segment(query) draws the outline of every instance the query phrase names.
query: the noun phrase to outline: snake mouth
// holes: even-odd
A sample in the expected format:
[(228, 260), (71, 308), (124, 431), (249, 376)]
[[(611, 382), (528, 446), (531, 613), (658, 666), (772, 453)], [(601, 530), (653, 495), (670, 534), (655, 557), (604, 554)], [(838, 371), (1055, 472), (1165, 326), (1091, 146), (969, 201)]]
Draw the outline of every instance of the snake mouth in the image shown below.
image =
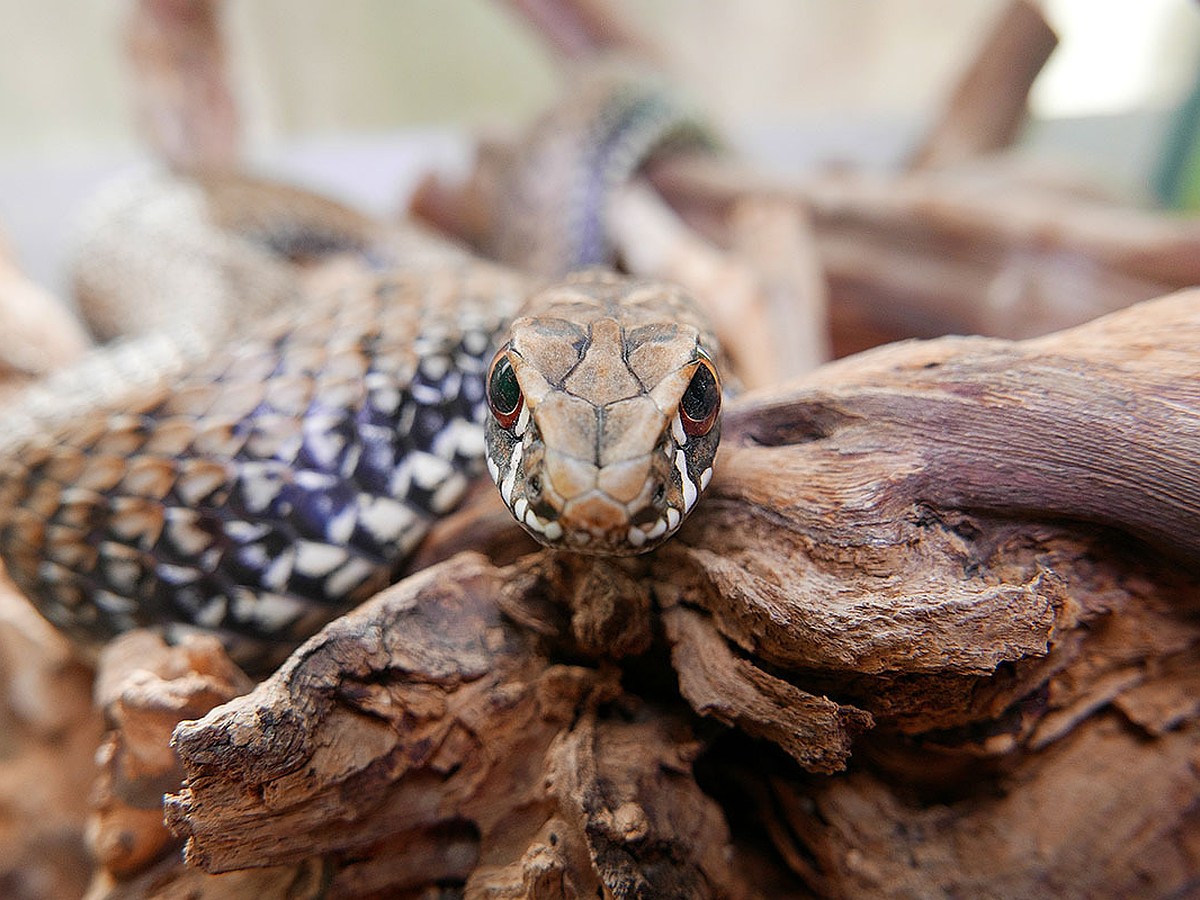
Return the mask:
[(682, 524), (712, 477), (711, 464), (695, 477), (685, 450), (670, 438), (677, 427), (667, 426), (652, 451), (600, 465), (594, 460), (578, 459), (546, 445), (535, 420), (521, 439), (507, 429), (495, 428), (497, 454), (487, 455), (488, 469), (512, 515), (534, 539), (544, 546), (591, 555), (635, 556), (652, 550), (671, 537)]

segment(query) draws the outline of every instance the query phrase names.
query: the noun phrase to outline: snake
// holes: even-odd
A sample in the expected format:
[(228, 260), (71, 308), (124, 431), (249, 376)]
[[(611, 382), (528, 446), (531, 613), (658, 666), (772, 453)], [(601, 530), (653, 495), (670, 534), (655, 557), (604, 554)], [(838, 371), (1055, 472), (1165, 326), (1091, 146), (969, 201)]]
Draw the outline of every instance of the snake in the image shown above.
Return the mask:
[[(682, 289), (590, 267), (547, 281), (480, 258), (422, 233), (380, 225), (325, 198), (248, 175), (149, 176), (112, 190), (96, 204), (78, 266), (78, 292), (102, 332), (135, 331), (0, 409), (0, 554), (12, 579), (47, 619), (89, 648), (133, 628), (152, 626), (174, 640), (196, 630), (217, 635), (244, 666), (278, 659), (333, 618), (389, 584), (433, 524), (453, 510), (485, 468), (515, 520), (540, 543), (563, 552), (617, 555), (645, 553), (675, 534), (709, 484), (720, 435), (722, 351), (703, 313)], [(345, 262), (328, 284), (301, 277), (331, 260)], [(139, 299), (128, 308), (103, 299), (121, 290)]]

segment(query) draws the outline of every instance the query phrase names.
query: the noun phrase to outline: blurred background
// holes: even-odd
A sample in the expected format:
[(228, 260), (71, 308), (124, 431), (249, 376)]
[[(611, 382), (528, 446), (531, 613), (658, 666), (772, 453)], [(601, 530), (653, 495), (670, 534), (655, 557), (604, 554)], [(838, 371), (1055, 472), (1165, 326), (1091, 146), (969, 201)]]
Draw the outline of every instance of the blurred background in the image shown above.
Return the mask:
[[(523, 124), (554, 96), (558, 73), (549, 52), (503, 5), (485, 0), (348, 0), (259, 0), (227, 4), (225, 23), (248, 149), (256, 165), (324, 189), (376, 212), (391, 212), (419, 173), (433, 166), (452, 172), (467, 166), (471, 131), (485, 126)], [(668, 70), (746, 153), (766, 165), (795, 172), (832, 162), (877, 167), (899, 162), (937, 109), (1001, 3), (996, 0), (618, 0), (615, 4), (665, 51)], [(37, 3), (1, 0), (6, 36), (0, 59), (0, 217), (29, 273), (58, 288), (68, 211), (96, 182), (145, 159), (135, 129), (121, 29), (128, 7), (123, 0), (41, 0)], [(1022, 152), (1054, 159), (1130, 197), (1154, 201), (1156, 186), (1169, 204), (1191, 203), (1186, 176), (1192, 130), (1188, 103), (1200, 73), (1200, 5), (1191, 0), (1046, 0), (1044, 7), (1062, 42), (1033, 92), (1033, 119), (1022, 138)]]

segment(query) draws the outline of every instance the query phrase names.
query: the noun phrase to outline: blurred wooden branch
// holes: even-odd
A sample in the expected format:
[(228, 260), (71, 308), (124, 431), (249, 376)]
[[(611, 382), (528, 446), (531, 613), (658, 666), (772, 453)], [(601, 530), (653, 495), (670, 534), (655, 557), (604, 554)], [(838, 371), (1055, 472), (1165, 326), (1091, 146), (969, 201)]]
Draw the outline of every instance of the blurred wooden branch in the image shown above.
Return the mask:
[(5, 337), (0, 343), (0, 401), (8, 393), (36, 379), (79, 359), (91, 345), (91, 341), (78, 320), (57, 297), (30, 279), (20, 270), (4, 237), (0, 233), (0, 334)]
[[(1014, 895), (1048, 897), (1049, 858), (1069, 872), (1079, 896), (1116, 896), (1110, 884), (1128, 884), (1128, 860), (1093, 870), (1068, 858), (1060, 834), (1047, 854), (1016, 858), (1014, 849), (1044, 833), (1042, 816), (1020, 814), (1040, 797), (1054, 797), (1077, 826), (1068, 839), (1105, 846), (1107, 830), (1149, 834), (1141, 854), (1164, 854), (1186, 830), (1200, 787), (1179, 781), (1182, 747), (1200, 740), (1200, 703), (1181, 703), (1200, 643), (1194, 575), (1118, 535), (1133, 534), (1179, 559), (1200, 558), (1200, 292), (1161, 299), (1077, 329), (1024, 343), (959, 338), (899, 345), (830, 365), (781, 389), (754, 393), (730, 407), (724, 453), (704, 511), (671, 543), (644, 560), (583, 561), (539, 551), (502, 564), (464, 553), (403, 582), (332, 625), (254, 692), (175, 732), (188, 781), (169, 806), (170, 825), (188, 838), (188, 859), (212, 872), (324, 858), (336, 893), (407, 888), (459, 879), (468, 891), (556, 897), (638, 884), (659, 896), (795, 895), (777, 887), (791, 876), (834, 893), (923, 894), (976, 883), (1001, 862)], [(855, 803), (867, 803), (896, 824), (932, 814), (895, 803), (897, 782), (961, 798), (955, 816), (980, 832), (1004, 825), (1005, 840), (994, 855), (978, 841), (964, 857), (956, 827), (857, 829)], [(1175, 790), (1104, 813), (1129, 740), (1118, 714), (1163, 744)], [(759, 815), (780, 844), (781, 858), (765, 864), (725, 824), (737, 810), (697, 791), (693, 765), (706, 769), (749, 781)], [(785, 751), (746, 771), (744, 744), (704, 741), (687, 721), (687, 708)], [(866, 871), (844, 862), (868, 851), (907, 860), (917, 843), (946, 864), (912, 870), (896, 863)], [(665, 690), (653, 675), (659, 615), (681, 695)], [(831, 781), (800, 779), (785, 757), (816, 773), (842, 768), (852, 747), (864, 756), (855, 776)], [(1164, 891), (1180, 885), (1183, 871), (1164, 864), (1150, 876)], [(1078, 777), (1089, 777), (1093, 790), (1062, 793)], [(833, 818), (813, 816), (804, 797), (814, 797)], [(1132, 757), (1149, 779), (1154, 753)], [(983, 779), (997, 790), (971, 793)]]
[(132, 83), (137, 113), (145, 142), (174, 170), (180, 172), (211, 172), (231, 169), (239, 163), (240, 132), (237, 108), (229, 81), (220, 20), (222, 0), (134, 0), (127, 26), (126, 41), (133, 74)]
[(647, 173), (666, 199), (689, 220), (711, 224), (748, 195), (793, 202), (812, 216), (819, 257), (826, 272), (835, 313), (843, 304), (867, 309), (871, 316), (907, 334), (984, 333), (1008, 337), (1026, 337), (1066, 327), (1200, 281), (1200, 227), (1197, 223), (1090, 198), (1049, 191), (976, 172), (923, 172), (897, 176), (844, 173), (788, 180), (693, 157), (657, 161)]
[(626, 56), (649, 60), (657, 58), (658, 52), (631, 24), (623, 20), (606, 0), (506, 0), (506, 5), (528, 22), (547, 44), (566, 60), (577, 62), (603, 54), (616, 52)]
[(909, 166), (915, 169), (947, 167), (1002, 150), (1011, 145), (1026, 117), (1028, 94), (1035, 80), (1057, 45), (1057, 36), (1045, 20), (1037, 3), (1027, 0), (1010, 0), (1001, 12), (953, 90), (945, 107), (913, 155)]

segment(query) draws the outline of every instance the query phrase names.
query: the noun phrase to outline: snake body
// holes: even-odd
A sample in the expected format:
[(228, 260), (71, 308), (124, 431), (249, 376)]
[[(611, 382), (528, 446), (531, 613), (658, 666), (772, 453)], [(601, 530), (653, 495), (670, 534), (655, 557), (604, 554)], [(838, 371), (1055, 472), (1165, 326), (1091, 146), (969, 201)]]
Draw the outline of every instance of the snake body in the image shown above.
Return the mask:
[[(554, 546), (613, 553), (645, 551), (674, 531), (708, 480), (719, 427), (711, 416), (699, 438), (684, 433), (680, 414), (694, 380), (710, 405), (720, 397), (707, 378), (720, 351), (698, 312), (680, 291), (591, 270), (542, 291), (512, 271), (451, 251), (406, 269), (369, 259), (335, 289), (307, 294), (243, 322), (224, 337), (181, 330), (152, 334), (98, 355), (4, 412), (0, 425), (0, 547), (10, 575), (52, 622), (89, 644), (137, 626), (216, 632), (244, 663), (276, 658), (330, 619), (388, 583), (432, 523), (455, 507), (484, 461), (486, 428), (489, 467), (515, 517), (540, 541)], [(277, 243), (242, 233), (238, 253), (249, 243), (287, 262)], [(522, 409), (511, 410), (515, 383)]]
[[(386, 228), (322, 197), (274, 183), (236, 176), (184, 179), (159, 176), (119, 185), (96, 203), (81, 248), (76, 291), (96, 333), (141, 335), (83, 362), (0, 413), (0, 552), (12, 577), (49, 620), (88, 644), (138, 626), (215, 632), (245, 664), (270, 663), (330, 619), (389, 583), (431, 524), (455, 507), (485, 462), (513, 516), (547, 546), (589, 553), (626, 554), (648, 551), (675, 532), (709, 481), (720, 430), (720, 348), (696, 305), (678, 289), (589, 269), (548, 286), (409, 230)], [(606, 71), (535, 128), (506, 200), (533, 229), (514, 228), (504, 254), (544, 277), (598, 261), (605, 195), (659, 145), (695, 136), (687, 118), (657, 92)], [(304, 266), (343, 256), (337, 287), (313, 288)], [(536, 194), (547, 187), (563, 196), (539, 203)]]

